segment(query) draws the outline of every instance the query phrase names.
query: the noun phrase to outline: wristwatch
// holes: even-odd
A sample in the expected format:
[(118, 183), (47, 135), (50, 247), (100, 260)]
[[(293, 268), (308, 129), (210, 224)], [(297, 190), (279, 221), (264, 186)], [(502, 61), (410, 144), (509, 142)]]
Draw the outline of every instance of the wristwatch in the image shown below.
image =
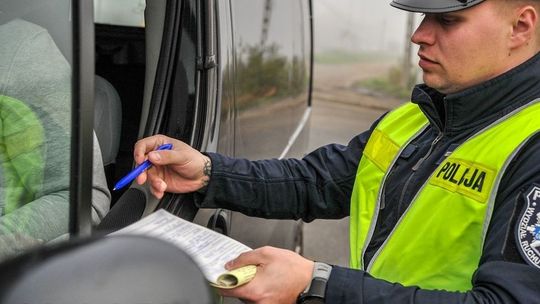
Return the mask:
[(306, 288), (299, 296), (297, 300), (297, 304), (325, 304), (325, 295), (327, 283), (332, 269), (332, 266), (325, 263), (315, 262), (312, 278), (311, 282)]

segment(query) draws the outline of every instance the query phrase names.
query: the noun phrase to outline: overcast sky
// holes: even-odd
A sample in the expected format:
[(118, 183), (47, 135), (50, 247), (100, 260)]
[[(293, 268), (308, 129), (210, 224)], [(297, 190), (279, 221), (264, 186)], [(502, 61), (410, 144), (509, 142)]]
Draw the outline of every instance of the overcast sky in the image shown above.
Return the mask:
[[(316, 39), (315, 46), (318, 52), (335, 49), (345, 49), (351, 51), (382, 51), (402, 53), (405, 37), (406, 17), (407, 13), (390, 6), (389, 0), (313, 0)], [(419, 20), (419, 15), (414, 17)]]

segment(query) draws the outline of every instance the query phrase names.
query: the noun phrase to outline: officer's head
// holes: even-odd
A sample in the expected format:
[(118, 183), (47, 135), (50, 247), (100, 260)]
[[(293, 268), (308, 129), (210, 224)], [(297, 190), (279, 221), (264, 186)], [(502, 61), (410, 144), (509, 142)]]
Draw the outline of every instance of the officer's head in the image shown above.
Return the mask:
[(393, 0), (391, 5), (404, 10), (423, 13), (423, 19), (411, 38), (412, 42), (419, 45), (419, 65), (423, 72), (423, 79), (426, 84), (445, 94), (458, 92), (495, 77), (507, 71), (525, 61), (540, 51), (538, 35), (538, 27), (540, 15), (540, 0)]

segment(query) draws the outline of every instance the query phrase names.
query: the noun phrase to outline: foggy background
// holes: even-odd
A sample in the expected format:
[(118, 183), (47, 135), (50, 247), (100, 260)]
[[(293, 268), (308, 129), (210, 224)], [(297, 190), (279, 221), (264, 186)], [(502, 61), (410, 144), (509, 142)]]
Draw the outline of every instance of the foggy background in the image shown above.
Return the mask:
[(390, 6), (388, 0), (376, 1), (342, 0), (313, 0), (315, 28), (315, 45), (317, 52), (322, 52), (334, 50), (342, 50), (350, 52), (380, 51), (392, 54), (397, 57), (401, 55), (405, 38), (406, 13)]
[[(343, 0), (312, 0), (315, 31), (315, 52), (326, 52), (338, 50), (352, 53), (365, 52), (381, 52), (398, 57), (402, 56), (404, 45), (406, 41), (405, 34), (407, 13), (391, 7), (388, 0), (377, 1)], [(94, 0), (96, 22), (107, 23), (111, 20), (116, 24), (135, 26), (144, 26), (144, 14), (145, 0)], [(261, 30), (254, 25), (254, 31), (258, 34)], [(274, 5), (279, 5), (279, 1), (274, 1)]]

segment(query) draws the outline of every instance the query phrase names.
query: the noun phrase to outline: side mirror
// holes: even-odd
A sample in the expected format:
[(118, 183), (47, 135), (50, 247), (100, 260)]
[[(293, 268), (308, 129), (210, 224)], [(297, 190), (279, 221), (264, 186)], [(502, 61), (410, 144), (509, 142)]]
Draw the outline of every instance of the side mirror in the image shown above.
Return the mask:
[(112, 236), (101, 238), (71, 242), (50, 248), (43, 248), (0, 264), (0, 303), (85, 303), (89, 304), (114, 303), (216, 303), (217, 298), (213, 293), (201, 272), (190, 258), (176, 247), (160, 240), (139, 236)]

